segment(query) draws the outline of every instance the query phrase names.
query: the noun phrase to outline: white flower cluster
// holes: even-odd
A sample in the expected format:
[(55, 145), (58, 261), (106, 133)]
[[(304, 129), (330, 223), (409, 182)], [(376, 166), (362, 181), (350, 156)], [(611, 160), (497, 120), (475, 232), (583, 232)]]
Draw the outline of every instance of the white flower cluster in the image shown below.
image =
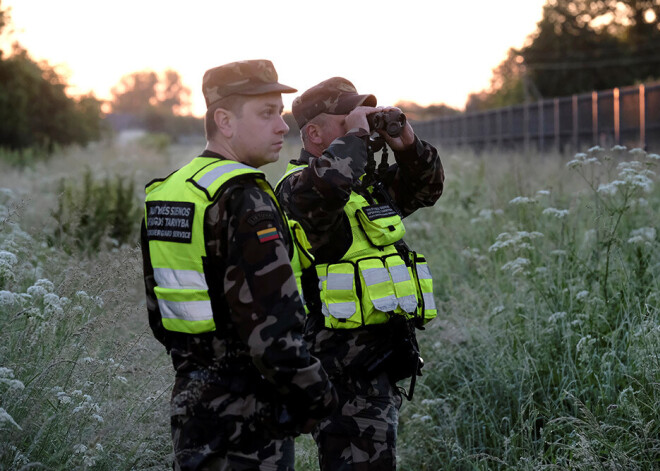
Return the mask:
[(0, 407), (0, 428), (4, 428), (5, 423), (6, 424), (10, 424), (14, 426), (20, 430), (22, 430), (22, 428), (17, 424), (13, 418), (4, 408)]
[(500, 209), (495, 210), (485, 209), (481, 209), (476, 217), (471, 219), (470, 222), (473, 224), (492, 221), (495, 216), (503, 215), (503, 211)]
[(528, 197), (523, 196), (519, 196), (509, 201), (510, 206), (511, 205), (530, 205), (535, 204), (538, 202), (536, 199)]
[(652, 227), (643, 227), (630, 232), (630, 238), (626, 241), (631, 244), (639, 244), (650, 245), (655, 242), (656, 238), (656, 229)]
[(519, 257), (514, 260), (506, 263), (501, 267), (501, 271), (509, 271), (514, 275), (527, 273), (527, 268), (531, 263), (529, 259), (521, 257)]
[(12, 369), (4, 367), (0, 367), (0, 384), (8, 385), (10, 389), (14, 389), (23, 390), (25, 386), (20, 380), (15, 379), (14, 373)]
[(550, 215), (555, 217), (558, 219), (562, 219), (566, 218), (569, 214), (569, 210), (562, 210), (550, 207), (547, 208), (542, 211), (542, 214), (546, 215)]
[(644, 167), (643, 163), (638, 161), (631, 161), (629, 162), (621, 162), (617, 168), (619, 171), (619, 179), (600, 185), (597, 191), (602, 194), (609, 195), (613, 195), (617, 193), (619, 189), (638, 190), (646, 193), (650, 193), (653, 186), (653, 179), (655, 172)]
[(18, 263), (18, 258), (12, 253), (5, 250), (0, 250), (0, 283), (4, 280), (8, 280), (13, 281), (15, 280), (14, 270), (14, 266)]
[(489, 252), (496, 252), (505, 249), (510, 248), (516, 251), (527, 250), (533, 248), (530, 242), (531, 240), (543, 237), (543, 233), (538, 232), (517, 231), (519, 232), (511, 233), (505, 232), (498, 235), (495, 243), (488, 248)]
[[(590, 164), (597, 165), (601, 164), (600, 160), (592, 155), (588, 155), (587, 153), (576, 153), (573, 160), (569, 161), (566, 166), (571, 169), (578, 169)], [(589, 154), (593, 154), (593, 152), (589, 152)], [(589, 150), (592, 151), (593, 148)]]
[(92, 467), (97, 463), (99, 456), (104, 450), (103, 446), (99, 442), (94, 445), (89, 447), (83, 444), (74, 445), (73, 449), (74, 453), (82, 455), (82, 460), (84, 465), (88, 467)]

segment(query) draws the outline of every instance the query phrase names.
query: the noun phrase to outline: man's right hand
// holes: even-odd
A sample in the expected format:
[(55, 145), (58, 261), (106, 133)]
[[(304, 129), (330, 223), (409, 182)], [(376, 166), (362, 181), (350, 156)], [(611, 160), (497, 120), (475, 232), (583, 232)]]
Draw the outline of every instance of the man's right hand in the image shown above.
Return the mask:
[(346, 132), (359, 128), (369, 131), (369, 125), (367, 119), (367, 115), (380, 111), (383, 107), (377, 107), (359, 106), (354, 109), (346, 116), (345, 123)]

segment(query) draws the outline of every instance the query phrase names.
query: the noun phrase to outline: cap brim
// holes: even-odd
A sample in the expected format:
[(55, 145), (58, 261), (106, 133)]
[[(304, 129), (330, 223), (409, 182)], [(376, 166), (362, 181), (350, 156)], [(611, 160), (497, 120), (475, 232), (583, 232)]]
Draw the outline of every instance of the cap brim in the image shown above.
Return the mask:
[(260, 86), (251, 89), (247, 92), (238, 92), (246, 95), (258, 95), (277, 92), (282, 93), (293, 93), (297, 92), (297, 89), (278, 83), (270, 83), (268, 84), (264, 84)]
[(370, 94), (366, 95), (344, 95), (339, 97), (338, 101), (338, 105), (335, 109), (334, 114), (348, 114), (354, 109), (359, 106), (364, 106), (375, 107), (377, 103), (377, 100), (375, 96)]

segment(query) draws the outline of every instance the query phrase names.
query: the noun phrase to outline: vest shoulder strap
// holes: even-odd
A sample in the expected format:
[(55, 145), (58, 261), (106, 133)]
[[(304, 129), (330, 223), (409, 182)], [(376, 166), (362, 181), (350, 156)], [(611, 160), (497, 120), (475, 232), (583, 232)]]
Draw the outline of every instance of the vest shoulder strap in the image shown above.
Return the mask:
[(293, 174), (303, 170), (308, 165), (304, 164), (296, 164), (289, 162), (286, 170), (284, 174), (277, 183), (275, 187), (275, 192), (278, 193), (282, 184), (287, 178)]
[(214, 162), (198, 171), (188, 180), (197, 190), (202, 192), (209, 201), (213, 201), (222, 189), (229, 181), (239, 177), (250, 175), (257, 178), (265, 178), (264, 173), (254, 168), (239, 162), (228, 160), (220, 160)]

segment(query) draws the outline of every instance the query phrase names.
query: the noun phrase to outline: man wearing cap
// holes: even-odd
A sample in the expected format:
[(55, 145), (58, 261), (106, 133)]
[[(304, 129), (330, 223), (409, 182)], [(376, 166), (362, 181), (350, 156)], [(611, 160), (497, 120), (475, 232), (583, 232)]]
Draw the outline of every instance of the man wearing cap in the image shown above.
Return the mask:
[(374, 95), (359, 95), (352, 83), (342, 77), (332, 77), (307, 90), (293, 101), (292, 112), (300, 128), (303, 147), (298, 160), (292, 161), (275, 191), (288, 216), (300, 222), (308, 235), (315, 258), (314, 266), (303, 271), (302, 283), (308, 316), (304, 333), (313, 355), (318, 356), (337, 389), (340, 404), (329, 417), (321, 421), (313, 431), (322, 470), (391, 470), (396, 468), (396, 436), (401, 394), (395, 382), (407, 378), (415, 378), (422, 366), (414, 331), (436, 316), (431, 277), (424, 256), (411, 250), (402, 239), (405, 229), (401, 220), (421, 207), (432, 206), (443, 192), (444, 172), (436, 149), (416, 136), (407, 121), (397, 138), (378, 131), (394, 154), (395, 163), (365, 176), (365, 167), (375, 145), (367, 116), (377, 112), (400, 112), (394, 107), (377, 107)]
[(190, 162), (164, 179), (154, 180), (146, 186), (145, 216), (141, 235), (149, 323), (156, 338), (168, 349), (176, 372), (171, 401), (171, 426), (174, 449), (174, 470), (292, 470), (294, 465), (293, 436), (308, 432), (317, 421), (329, 413), (336, 403), (336, 394), (319, 361), (308, 352), (302, 336), (304, 313), (291, 263), (304, 265), (310, 259), (297, 251), (288, 223), (258, 166), (277, 160), (288, 126), (282, 121), (282, 94), (297, 91), (278, 82), (278, 76), (270, 60), (253, 60), (230, 63), (206, 71), (202, 87), (207, 106), (205, 121), (207, 148)]

